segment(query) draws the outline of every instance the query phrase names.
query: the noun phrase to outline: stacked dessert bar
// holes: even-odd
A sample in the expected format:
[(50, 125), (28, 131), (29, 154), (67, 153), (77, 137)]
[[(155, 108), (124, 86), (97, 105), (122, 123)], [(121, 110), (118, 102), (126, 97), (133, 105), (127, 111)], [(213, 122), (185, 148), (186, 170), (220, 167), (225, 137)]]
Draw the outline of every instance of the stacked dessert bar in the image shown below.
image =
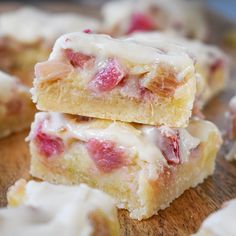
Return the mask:
[(198, 119), (190, 120), (196, 92), (196, 74), (193, 61), (186, 52), (178, 47), (172, 47), (163, 49), (124, 39), (114, 39), (105, 35), (78, 33), (73, 33), (62, 36), (58, 39), (48, 60), (37, 64), (35, 68), (36, 77), (32, 91), (34, 101), (42, 112), (36, 114), (29, 137), (31, 154), (31, 175), (56, 184), (74, 184), (85, 183), (106, 192), (115, 198), (118, 207), (129, 210), (132, 218), (140, 220), (151, 216), (167, 206), (187, 189), (201, 183), (205, 178), (213, 173), (216, 154), (221, 144), (221, 136), (215, 125), (207, 121)]

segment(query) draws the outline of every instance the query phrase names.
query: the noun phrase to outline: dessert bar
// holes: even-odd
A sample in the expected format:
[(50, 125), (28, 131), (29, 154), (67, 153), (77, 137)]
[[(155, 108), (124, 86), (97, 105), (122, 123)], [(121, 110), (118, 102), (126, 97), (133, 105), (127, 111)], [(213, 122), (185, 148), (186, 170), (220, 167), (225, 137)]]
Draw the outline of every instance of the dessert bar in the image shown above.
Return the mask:
[(166, 125), (172, 127), (186, 126), (191, 115), (196, 89), (196, 76), (193, 61), (184, 50), (180, 51), (178, 47), (173, 47), (166, 51), (143, 45), (142, 44), (123, 39), (114, 39), (108, 36), (104, 35), (80, 33), (72, 33), (63, 36), (58, 39), (50, 56), (48, 61), (36, 64), (35, 69), (36, 77), (34, 81), (34, 87), (32, 90), (33, 98), (39, 110), (59, 112), (113, 120), (119, 120), (127, 122), (134, 122), (155, 125)]
[(171, 128), (164, 126), (159, 127), (102, 120), (56, 113), (41, 112), (37, 113), (29, 136), (31, 156), (31, 164), (30, 171), (33, 176), (57, 184), (75, 184), (84, 183), (107, 192), (117, 200), (117, 207), (129, 210), (132, 218), (141, 220), (150, 217), (161, 209), (168, 207), (170, 203), (187, 189), (201, 183), (205, 178), (213, 173), (215, 164), (215, 158), (221, 144), (221, 136), (215, 125), (207, 121), (199, 120), (192, 120), (187, 128)]

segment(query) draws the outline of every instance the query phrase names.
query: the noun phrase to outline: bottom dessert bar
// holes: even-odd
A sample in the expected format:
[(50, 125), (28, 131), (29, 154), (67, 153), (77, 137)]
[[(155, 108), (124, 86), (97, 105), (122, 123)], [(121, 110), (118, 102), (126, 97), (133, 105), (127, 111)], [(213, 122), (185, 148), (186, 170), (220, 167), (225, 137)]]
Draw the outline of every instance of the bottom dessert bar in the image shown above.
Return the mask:
[(29, 88), (24, 86), (18, 82), (16, 78), (6, 74), (0, 71), (0, 138), (4, 137), (10, 134), (24, 129), (29, 127), (33, 119), (36, 110), (34, 105), (31, 100), (30, 95)]
[(84, 117), (42, 112), (36, 115), (29, 137), (31, 154), (31, 174), (35, 177), (57, 184), (75, 184), (84, 183), (102, 190), (108, 193), (116, 199), (118, 207), (129, 210), (132, 218), (140, 220), (150, 217), (155, 214), (161, 209), (168, 207), (170, 203), (187, 189), (201, 183), (205, 178), (213, 173), (215, 164), (215, 158), (221, 144), (221, 136), (215, 125), (207, 121), (197, 120), (192, 120), (187, 128), (171, 128), (164, 126), (159, 127), (126, 123), (95, 119), (89, 119)]
[[(47, 236), (57, 235), (64, 236), (68, 235), (99, 236), (105, 236), (112, 235), (116, 236), (120, 235), (119, 230), (119, 224), (117, 214), (117, 210), (115, 206), (115, 202), (111, 197), (99, 190), (93, 189), (83, 184), (76, 186), (53, 185), (46, 182), (29, 181), (28, 183), (23, 179), (16, 181), (15, 185), (11, 186), (8, 192), (8, 208), (4, 208), (0, 209), (0, 217), (1, 219), (0, 236), (26, 235), (24, 236), (31, 235), (38, 236), (42, 235)], [(15, 227), (11, 227), (13, 223)]]

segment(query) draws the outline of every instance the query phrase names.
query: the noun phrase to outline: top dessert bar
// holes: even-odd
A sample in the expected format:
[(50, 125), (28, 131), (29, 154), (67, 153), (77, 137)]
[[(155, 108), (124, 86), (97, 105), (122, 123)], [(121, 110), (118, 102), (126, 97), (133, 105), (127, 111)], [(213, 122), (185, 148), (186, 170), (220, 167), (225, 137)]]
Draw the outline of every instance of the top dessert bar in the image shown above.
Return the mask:
[(0, 67), (2, 70), (19, 77), (27, 85), (32, 86), (33, 72), (34, 65), (39, 61), (46, 60), (56, 39), (63, 34), (75, 31), (82, 31), (86, 29), (90, 29), (96, 32), (100, 23), (95, 19), (86, 17), (78, 14), (68, 13), (51, 13), (28, 7), (24, 7), (13, 11), (2, 13), (0, 16), (0, 57), (1, 55)]
[(116, 36), (126, 35), (138, 31), (151, 31), (155, 30), (162, 31), (172, 31), (184, 36), (192, 38), (207, 39), (207, 29), (204, 18), (199, 5), (196, 4), (196, 1), (176, 0), (126, 0), (124, 1), (112, 1), (104, 5), (102, 11), (104, 22), (103, 27), (103, 31), (111, 35)]
[(131, 35), (130, 39), (144, 44), (149, 46), (158, 47), (162, 46), (163, 50), (167, 50), (173, 46), (179, 46), (181, 50), (185, 50), (187, 54), (195, 60), (195, 65), (196, 71), (199, 75), (197, 81), (197, 88), (196, 101), (200, 107), (200, 108), (208, 102), (211, 98), (224, 89), (226, 83), (229, 78), (230, 66), (229, 59), (223, 51), (216, 47), (212, 45), (206, 44), (197, 40), (192, 40), (184, 38), (170, 32), (158, 32), (157, 31), (153, 32), (137, 33)]
[(141, 123), (153, 125), (166, 125), (172, 127), (179, 127), (186, 126), (191, 115), (196, 89), (196, 76), (193, 61), (185, 51), (173, 46), (169, 50), (142, 45), (142, 44), (123, 39), (114, 39), (106, 35), (91, 34), (83, 33), (73, 33), (62, 36), (58, 39), (47, 62), (38, 63), (35, 67), (35, 74), (34, 87), (32, 91), (34, 102), (37, 103), (37, 108), (42, 110), (81, 115), (84, 116)]

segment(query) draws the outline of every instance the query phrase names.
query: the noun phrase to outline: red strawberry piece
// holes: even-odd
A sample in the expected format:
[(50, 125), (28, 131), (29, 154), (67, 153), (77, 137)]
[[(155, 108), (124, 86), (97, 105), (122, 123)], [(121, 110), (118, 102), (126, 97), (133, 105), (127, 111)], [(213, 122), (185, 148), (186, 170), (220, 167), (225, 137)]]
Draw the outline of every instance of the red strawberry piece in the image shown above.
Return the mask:
[(37, 131), (35, 138), (40, 154), (48, 158), (52, 157), (52, 156), (61, 154), (64, 150), (64, 144), (61, 138), (51, 135), (42, 132), (42, 125), (40, 125)]
[(84, 68), (85, 64), (89, 61), (95, 57), (88, 55), (78, 52), (73, 52), (73, 50), (71, 49), (65, 49), (65, 54), (66, 56), (69, 60), (72, 66), (78, 68), (76, 67), (83, 68)]
[(221, 68), (222, 66), (223, 68), (224, 62), (222, 59), (217, 59), (210, 65), (210, 69), (211, 73), (215, 73), (217, 69)]
[(131, 19), (130, 25), (128, 29), (127, 34), (134, 33), (132, 32), (139, 31), (150, 31), (155, 29), (155, 25), (152, 19), (149, 15), (145, 15), (144, 13), (136, 12), (132, 14)]
[(16, 99), (11, 99), (10, 101), (6, 103), (7, 113), (7, 115), (14, 115), (20, 113), (20, 112), (22, 109), (23, 105), (21, 101), (19, 99), (15, 98)]
[(64, 63), (60, 61), (54, 60), (49, 60), (49, 61), (37, 63), (35, 66), (35, 72), (36, 78), (37, 78), (56, 79), (66, 77), (73, 69), (73, 67), (69, 64)]
[(140, 95), (142, 98), (143, 99), (149, 100), (150, 101), (153, 97), (154, 96), (152, 92), (151, 94), (151, 91), (142, 86), (140, 86), (139, 89)]
[(89, 88), (93, 90), (93, 91), (100, 92), (110, 91), (118, 85), (125, 76), (125, 72), (121, 66), (116, 59), (108, 59), (104, 64), (98, 71), (95, 75), (93, 79), (91, 80), (89, 84)]
[(178, 132), (168, 133), (160, 132), (158, 136), (157, 143), (157, 144), (166, 160), (169, 165), (173, 165), (180, 164), (181, 162), (180, 156), (179, 139), (179, 134)]
[(92, 33), (92, 30), (90, 29), (86, 29), (82, 31), (85, 33)]
[(86, 146), (89, 154), (91, 158), (94, 162), (96, 166), (101, 172), (108, 173), (123, 166), (124, 166), (125, 162), (124, 157), (124, 152), (120, 148), (116, 147), (115, 143), (111, 141), (102, 141), (95, 139), (91, 139), (87, 142)]

